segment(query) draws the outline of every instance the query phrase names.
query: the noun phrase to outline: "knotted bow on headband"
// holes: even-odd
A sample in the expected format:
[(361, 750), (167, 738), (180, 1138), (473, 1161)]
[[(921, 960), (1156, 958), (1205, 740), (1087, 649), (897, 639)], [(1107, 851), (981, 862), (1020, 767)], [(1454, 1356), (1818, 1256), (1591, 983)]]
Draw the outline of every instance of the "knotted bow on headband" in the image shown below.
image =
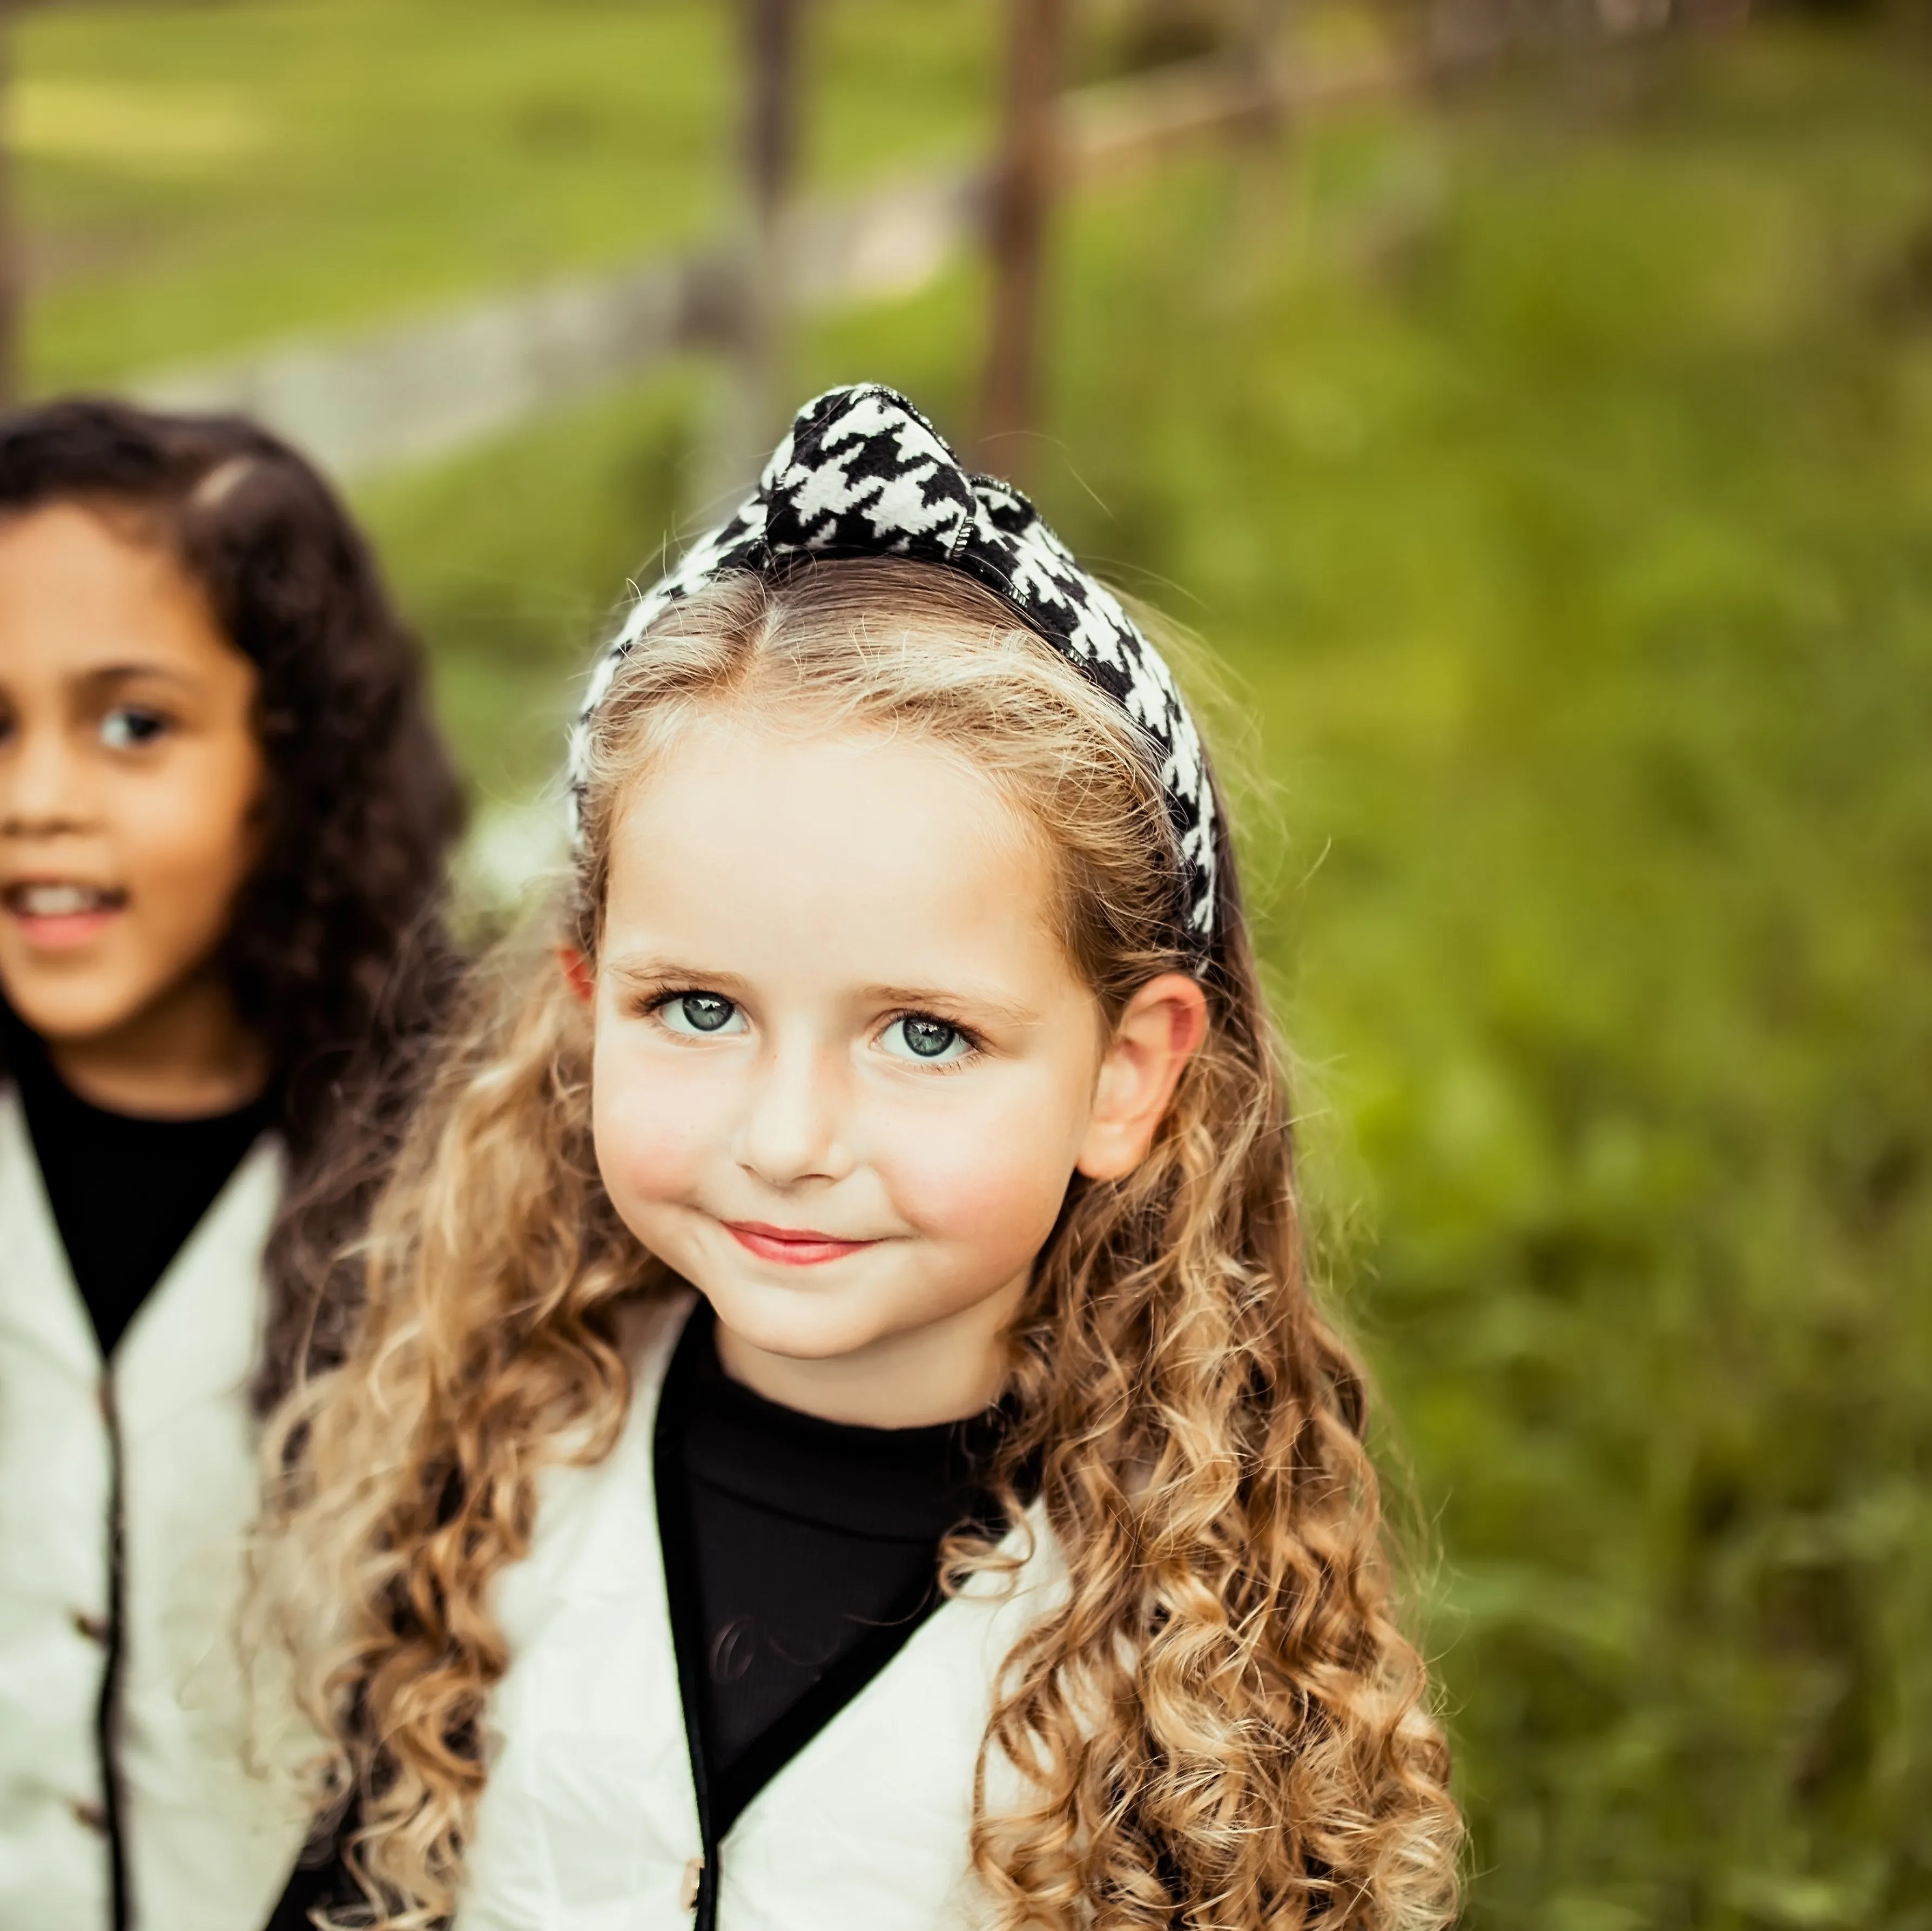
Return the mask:
[(880, 385), (834, 388), (805, 406), (770, 460), (752, 496), (638, 601), (595, 667), (569, 748), (572, 835), (577, 833), (590, 724), (621, 664), (656, 619), (697, 589), (735, 570), (770, 575), (796, 559), (894, 556), (955, 568), (979, 582), (1120, 706), (1150, 741), (1184, 866), (1181, 920), (1186, 947), (1204, 957), (1215, 937), (1216, 868), (1216, 804), (1198, 736), (1167, 665), (1109, 591), (1084, 570), (1023, 495), (996, 479), (968, 475), (939, 432), (902, 397)]

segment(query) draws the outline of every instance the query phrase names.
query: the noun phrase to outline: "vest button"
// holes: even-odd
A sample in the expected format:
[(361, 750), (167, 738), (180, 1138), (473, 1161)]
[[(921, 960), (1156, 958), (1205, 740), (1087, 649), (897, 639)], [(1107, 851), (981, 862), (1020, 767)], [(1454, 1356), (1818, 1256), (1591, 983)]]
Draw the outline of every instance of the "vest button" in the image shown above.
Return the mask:
[(85, 1827), (98, 1833), (105, 1834), (108, 1828), (108, 1820), (104, 1810), (98, 1804), (88, 1801), (76, 1799), (71, 1801), (70, 1809), (77, 1822)]
[(76, 1608), (73, 1612), (73, 1625), (80, 1634), (92, 1641), (104, 1647), (107, 1644), (110, 1633), (108, 1622), (104, 1618)]
[(680, 1909), (688, 1912), (694, 1909), (698, 1899), (704, 1860), (700, 1856), (689, 1859), (684, 1868), (680, 1888)]

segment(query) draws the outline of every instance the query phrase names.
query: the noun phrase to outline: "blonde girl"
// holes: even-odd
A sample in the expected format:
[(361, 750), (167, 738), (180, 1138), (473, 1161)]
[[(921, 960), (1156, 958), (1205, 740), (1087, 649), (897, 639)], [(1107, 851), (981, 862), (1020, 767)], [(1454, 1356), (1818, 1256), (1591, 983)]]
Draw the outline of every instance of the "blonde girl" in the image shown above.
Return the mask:
[(1457, 1828), (1421, 1666), (1391, 1618), (1359, 1369), (1312, 1303), (1302, 1268), (1284, 1090), (1216, 800), (1189, 715), (1153, 646), (1014, 493), (974, 477), (902, 397), (870, 386), (832, 391), (802, 410), (751, 501), (638, 607), (598, 669), (573, 745), (575, 869), (542, 934), (480, 979), (374, 1223), (360, 1345), (284, 1414), (288, 1470), (267, 1576), (333, 1747), (334, 1855), (286, 1909), (376, 1925), (928, 1931), (936, 1926), (1436, 1927), (1452, 1915)]

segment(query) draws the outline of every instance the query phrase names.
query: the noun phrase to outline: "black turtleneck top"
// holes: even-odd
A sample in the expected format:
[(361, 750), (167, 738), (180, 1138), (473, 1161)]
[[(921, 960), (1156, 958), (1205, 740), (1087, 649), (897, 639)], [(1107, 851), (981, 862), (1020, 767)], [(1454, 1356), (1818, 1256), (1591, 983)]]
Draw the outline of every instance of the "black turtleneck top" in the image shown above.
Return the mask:
[(950, 1531), (991, 1517), (982, 1478), (1000, 1433), (997, 1411), (962, 1423), (892, 1430), (829, 1423), (767, 1401), (725, 1375), (717, 1353), (714, 1316), (701, 1302), (688, 1321), (668, 1372), (659, 1414), (657, 1487), (674, 1623), (690, 1720), (701, 1726), (713, 1831), (720, 1837), (756, 1792), (889, 1662), (938, 1600), (938, 1551)]
[(220, 1116), (181, 1120), (135, 1117), (96, 1106), (73, 1092), (62, 1081), (39, 1038), (15, 1021), (7, 1025), (7, 1050), (52, 1216), (104, 1357), (110, 1357), (136, 1312), (260, 1133), (271, 1123), (274, 1108), (268, 1096)]

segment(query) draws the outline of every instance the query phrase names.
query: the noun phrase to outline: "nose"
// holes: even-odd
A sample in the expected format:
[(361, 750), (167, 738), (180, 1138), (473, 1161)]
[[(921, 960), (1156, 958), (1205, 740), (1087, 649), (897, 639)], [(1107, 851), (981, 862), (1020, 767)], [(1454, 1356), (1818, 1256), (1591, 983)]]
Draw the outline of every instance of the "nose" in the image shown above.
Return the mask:
[(842, 1178), (853, 1169), (845, 1130), (848, 1096), (836, 1056), (822, 1053), (808, 1039), (776, 1042), (760, 1057), (741, 1125), (736, 1157), (741, 1166), (773, 1188), (786, 1189), (813, 1180), (831, 1181)]
[(75, 756), (62, 731), (49, 728), (23, 730), (18, 724), (0, 740), (0, 834), (16, 837), (40, 836), (87, 829), (93, 814), (80, 759)]

